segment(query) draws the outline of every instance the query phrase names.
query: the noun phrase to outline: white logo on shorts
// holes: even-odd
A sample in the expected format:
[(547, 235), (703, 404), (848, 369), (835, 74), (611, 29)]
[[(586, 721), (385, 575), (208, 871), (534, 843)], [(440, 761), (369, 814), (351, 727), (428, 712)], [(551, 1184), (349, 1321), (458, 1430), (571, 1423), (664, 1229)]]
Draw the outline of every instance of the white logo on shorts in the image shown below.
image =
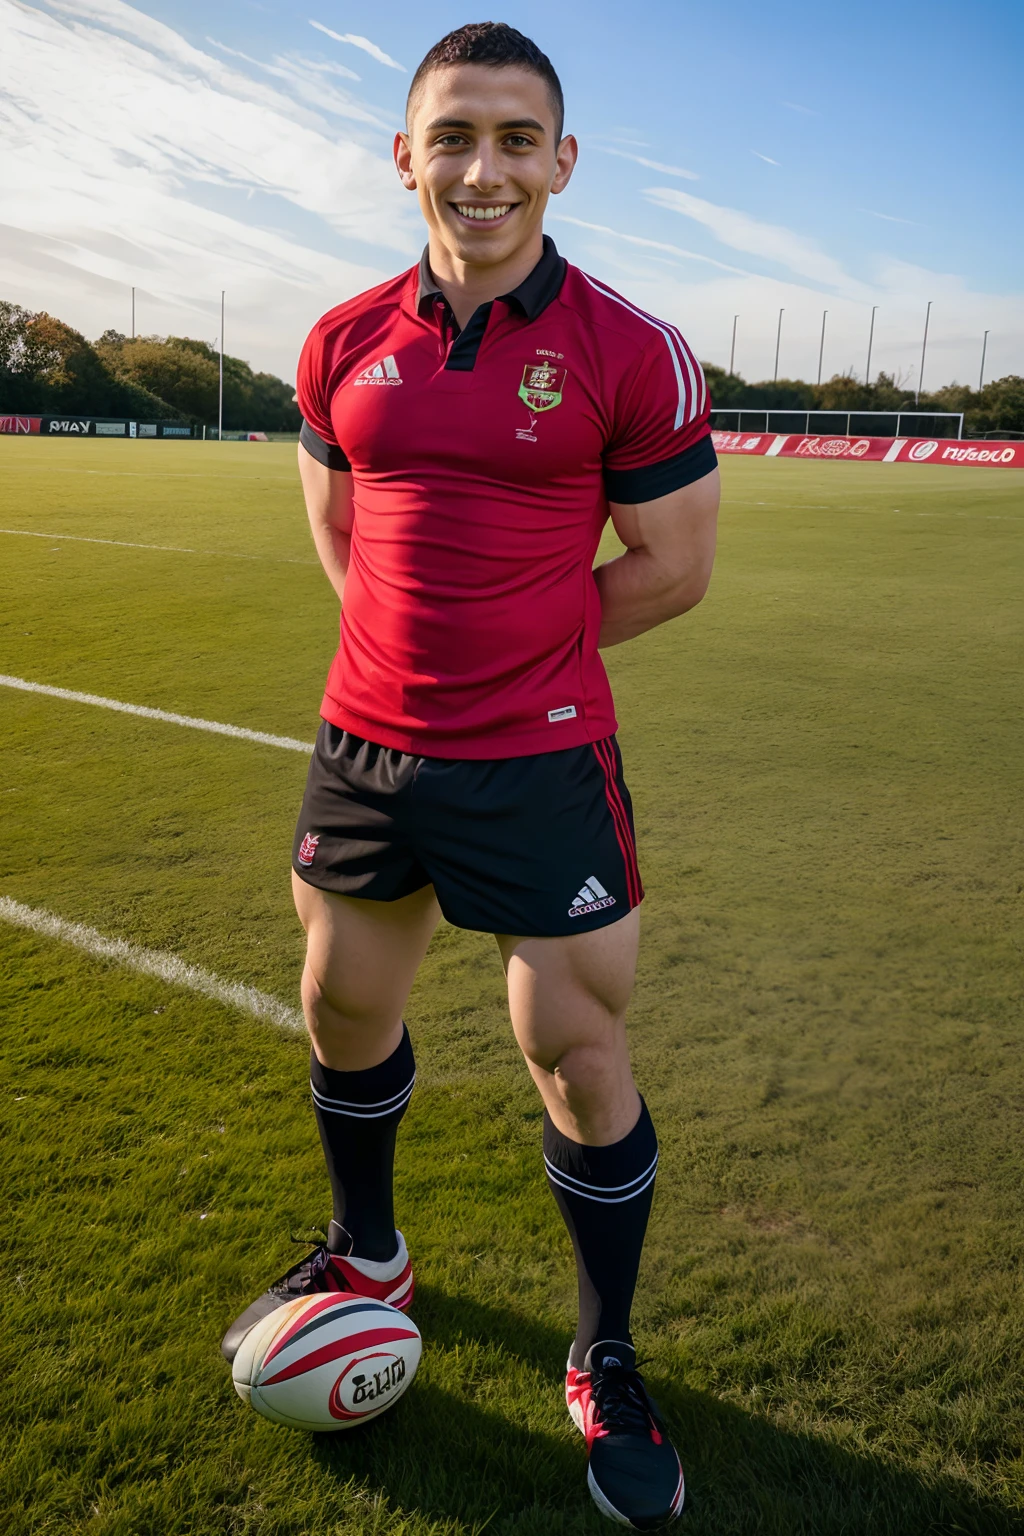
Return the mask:
[(581, 888), (568, 911), (570, 917), (580, 917), (603, 909), (615, 904), (615, 898), (609, 894), (596, 877), (590, 876)]

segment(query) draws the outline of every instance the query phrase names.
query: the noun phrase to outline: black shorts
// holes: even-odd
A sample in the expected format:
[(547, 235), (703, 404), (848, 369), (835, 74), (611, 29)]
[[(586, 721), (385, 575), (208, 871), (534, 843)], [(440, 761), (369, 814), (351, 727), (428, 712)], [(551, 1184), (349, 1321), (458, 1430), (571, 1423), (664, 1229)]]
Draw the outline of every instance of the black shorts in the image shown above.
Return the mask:
[(370, 900), (393, 902), (432, 883), (445, 918), (455, 926), (484, 932), (531, 936), (560, 936), (612, 924), (642, 900), (643, 892), (637, 865), (631, 803), (615, 736), (589, 745), (534, 755), (492, 760), (452, 760), (414, 755), (376, 745), (323, 721), (315, 745), (293, 847), (293, 868), (301, 879), (321, 889)]

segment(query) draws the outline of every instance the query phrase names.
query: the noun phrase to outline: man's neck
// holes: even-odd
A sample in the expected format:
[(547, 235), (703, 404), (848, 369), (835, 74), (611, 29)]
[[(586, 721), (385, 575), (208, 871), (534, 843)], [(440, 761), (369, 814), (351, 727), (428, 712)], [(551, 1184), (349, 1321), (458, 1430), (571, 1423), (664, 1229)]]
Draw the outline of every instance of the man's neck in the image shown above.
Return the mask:
[(514, 290), (529, 276), (543, 255), (543, 233), (538, 229), (530, 240), (504, 261), (496, 265), (474, 266), (455, 259), (431, 234), (429, 242), (429, 260), (432, 273), (461, 328), (466, 325), (478, 307)]

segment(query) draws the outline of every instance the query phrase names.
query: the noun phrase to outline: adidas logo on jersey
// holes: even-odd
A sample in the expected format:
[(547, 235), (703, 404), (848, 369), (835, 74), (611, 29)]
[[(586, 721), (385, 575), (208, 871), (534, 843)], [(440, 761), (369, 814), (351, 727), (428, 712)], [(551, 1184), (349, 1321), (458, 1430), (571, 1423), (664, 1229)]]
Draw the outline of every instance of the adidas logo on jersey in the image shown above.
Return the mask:
[(594, 876), (590, 876), (579, 891), (568, 911), (569, 917), (580, 917), (603, 909), (615, 904), (615, 898), (609, 894), (600, 882)]
[(363, 370), (354, 381), (354, 385), (399, 385), (403, 383), (394, 355), (388, 355), (382, 360)]

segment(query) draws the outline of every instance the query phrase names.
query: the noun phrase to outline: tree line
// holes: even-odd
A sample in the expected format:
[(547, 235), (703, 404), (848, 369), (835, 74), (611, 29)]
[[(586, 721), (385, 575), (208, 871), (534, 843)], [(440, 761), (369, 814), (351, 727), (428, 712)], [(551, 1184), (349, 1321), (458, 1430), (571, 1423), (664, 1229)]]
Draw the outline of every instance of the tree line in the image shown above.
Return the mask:
[[(209, 343), (186, 337), (129, 337), (110, 329), (94, 342), (47, 312), (33, 313), (13, 303), (0, 300), (0, 414), (112, 416), (185, 421), (195, 425), (216, 423), (218, 416), (219, 354)], [(293, 399), (294, 388), (270, 373), (254, 371), (246, 361), (224, 354), (224, 428), (235, 431), (298, 432), (301, 418)]]
[(924, 395), (916, 405), (914, 391), (901, 387), (893, 377), (881, 372), (871, 384), (862, 383), (850, 374), (837, 375), (818, 386), (791, 379), (750, 383), (716, 366), (704, 364), (704, 369), (715, 407), (805, 411), (812, 410), (911, 412), (964, 412), (964, 435), (975, 436), (1004, 433), (1024, 434), (1024, 378), (1012, 375), (987, 383), (981, 391), (954, 383)]

